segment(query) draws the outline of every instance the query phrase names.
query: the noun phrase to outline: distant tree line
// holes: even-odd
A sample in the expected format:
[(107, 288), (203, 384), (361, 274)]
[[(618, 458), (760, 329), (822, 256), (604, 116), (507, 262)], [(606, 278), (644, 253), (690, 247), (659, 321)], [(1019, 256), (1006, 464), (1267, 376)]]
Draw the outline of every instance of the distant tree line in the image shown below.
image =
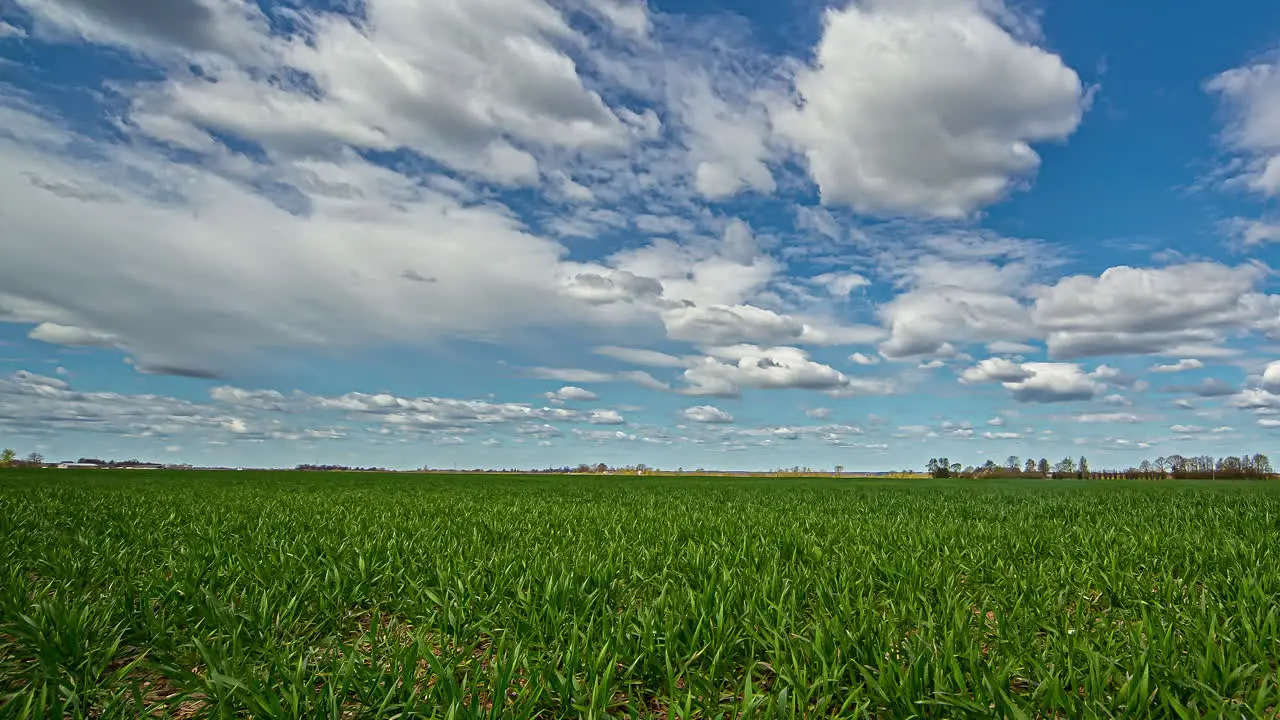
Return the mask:
[(611, 473), (612, 474), (642, 474), (656, 469), (645, 464), (641, 464), (612, 467), (604, 463), (600, 463), (593, 465), (584, 463), (572, 468), (569, 472), (588, 474), (594, 473), (599, 474)]
[(106, 469), (135, 468), (159, 468), (166, 467), (161, 463), (147, 462), (136, 459), (120, 460), (104, 460), (96, 458), (79, 458), (75, 463), (82, 465), (91, 465)]
[(300, 464), (295, 467), (295, 470), (302, 471), (330, 471), (365, 472), (385, 472), (386, 468), (376, 467), (369, 467), (365, 468), (340, 465), (304, 464)]
[(1046, 458), (1021, 460), (1018, 456), (1009, 456), (1003, 466), (989, 459), (981, 466), (965, 466), (946, 457), (929, 459), (926, 469), (932, 478), (1028, 477), (1062, 479), (1186, 479), (1190, 478), (1251, 479), (1271, 478), (1275, 473), (1268, 456), (1258, 453), (1253, 455), (1227, 456), (1215, 459), (1211, 456), (1185, 456), (1177, 454), (1142, 460), (1137, 466), (1120, 469), (1094, 469), (1090, 467), (1087, 458), (1082, 455), (1077, 461), (1068, 456), (1051, 465)]
[[(97, 458), (82, 457), (75, 461), (64, 461), (68, 464), (91, 466), (104, 469), (148, 468), (160, 469), (167, 466), (161, 463), (145, 462), (137, 459), (117, 460), (105, 460)], [(0, 467), (45, 467), (51, 465), (40, 452), (31, 452), (20, 459), (14, 450), (6, 448), (0, 451)]]
[(19, 458), (15, 450), (8, 448), (0, 450), (0, 467), (40, 467), (44, 465), (45, 461), (44, 456), (37, 452), (32, 452), (24, 458)]

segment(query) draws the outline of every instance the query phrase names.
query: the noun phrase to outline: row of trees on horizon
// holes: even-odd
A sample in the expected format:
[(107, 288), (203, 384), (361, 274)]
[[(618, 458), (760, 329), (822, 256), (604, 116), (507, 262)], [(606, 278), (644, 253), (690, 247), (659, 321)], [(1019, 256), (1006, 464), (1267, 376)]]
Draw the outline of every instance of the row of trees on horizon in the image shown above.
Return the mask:
[[(1203, 478), (1240, 479), (1272, 478), (1276, 473), (1267, 455), (1257, 452), (1252, 455), (1213, 457), (1208, 455), (1190, 456), (1175, 454), (1142, 460), (1138, 465), (1125, 468), (1092, 469), (1085, 455), (1076, 459), (1066, 457), (1052, 464), (1045, 458), (1024, 460), (1012, 454), (1002, 466), (989, 458), (982, 466), (963, 465), (946, 457), (930, 458), (926, 466), (927, 474), (934, 478), (968, 478), (1023, 477), (1067, 479), (1162, 479)], [(512, 468), (506, 472), (608, 474), (643, 474), (664, 472), (645, 464), (612, 467), (605, 463), (583, 463), (576, 466), (552, 467), (540, 470), (519, 470)], [(44, 456), (36, 451), (21, 459), (13, 449), (0, 449), (0, 467), (40, 467), (46, 464)], [(106, 461), (95, 458), (80, 458), (78, 464), (108, 468), (162, 465), (156, 463), (142, 463), (138, 460)], [(317, 471), (386, 471), (379, 467), (350, 467), (341, 465), (301, 464), (294, 469)], [(773, 470), (769, 474), (805, 474), (826, 472), (809, 467), (795, 466)], [(837, 465), (833, 468), (836, 475), (842, 474), (845, 467)], [(702, 473), (707, 472), (703, 467), (689, 472)], [(674, 474), (684, 474), (685, 468), (676, 469)], [(190, 466), (168, 465), (176, 469)], [(894, 475), (912, 474), (905, 470)]]
[(1051, 465), (1046, 458), (1021, 460), (1018, 456), (1009, 456), (1003, 466), (989, 459), (981, 466), (964, 466), (947, 458), (931, 458), (927, 464), (927, 472), (933, 478), (1028, 477), (1065, 479), (1126, 479), (1211, 478), (1235, 479), (1267, 478), (1275, 474), (1269, 459), (1265, 454), (1258, 453), (1253, 455), (1229, 456), (1217, 458), (1208, 455), (1188, 456), (1177, 454), (1142, 460), (1137, 466), (1120, 469), (1092, 469), (1085, 456), (1075, 459), (1067, 457)]
[(35, 466), (43, 465), (45, 461), (43, 455), (37, 452), (32, 452), (24, 458), (19, 458), (17, 452), (10, 448), (4, 448), (0, 453), (0, 467)]

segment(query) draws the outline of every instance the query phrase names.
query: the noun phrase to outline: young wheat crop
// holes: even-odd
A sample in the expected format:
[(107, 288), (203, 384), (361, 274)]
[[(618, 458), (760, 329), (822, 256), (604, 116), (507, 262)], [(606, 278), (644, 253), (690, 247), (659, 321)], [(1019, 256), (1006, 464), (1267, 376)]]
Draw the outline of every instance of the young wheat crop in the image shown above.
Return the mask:
[(542, 718), (1275, 717), (1280, 639), (1280, 488), (1266, 483), (1058, 483), (1047, 481), (899, 481), (713, 478), (592, 478), (276, 473), (125, 473), (63, 471), (0, 472), (0, 716), (40, 718)]

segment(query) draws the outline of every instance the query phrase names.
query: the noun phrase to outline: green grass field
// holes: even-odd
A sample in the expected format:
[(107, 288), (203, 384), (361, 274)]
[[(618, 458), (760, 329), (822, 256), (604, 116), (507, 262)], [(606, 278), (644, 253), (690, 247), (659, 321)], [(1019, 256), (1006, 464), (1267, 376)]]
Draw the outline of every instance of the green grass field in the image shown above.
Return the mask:
[(1280, 701), (1280, 484), (535, 477), (68, 471), (0, 471), (0, 717), (508, 718), (713, 717), (1274, 717)]

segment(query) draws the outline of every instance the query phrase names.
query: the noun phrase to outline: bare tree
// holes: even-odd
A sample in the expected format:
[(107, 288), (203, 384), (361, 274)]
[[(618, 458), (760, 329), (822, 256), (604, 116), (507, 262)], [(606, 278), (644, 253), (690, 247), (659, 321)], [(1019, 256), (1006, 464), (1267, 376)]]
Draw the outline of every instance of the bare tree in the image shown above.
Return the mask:
[(1253, 463), (1256, 470), (1261, 476), (1265, 476), (1270, 475), (1274, 472), (1268, 457), (1265, 455), (1260, 453), (1253, 456)]

